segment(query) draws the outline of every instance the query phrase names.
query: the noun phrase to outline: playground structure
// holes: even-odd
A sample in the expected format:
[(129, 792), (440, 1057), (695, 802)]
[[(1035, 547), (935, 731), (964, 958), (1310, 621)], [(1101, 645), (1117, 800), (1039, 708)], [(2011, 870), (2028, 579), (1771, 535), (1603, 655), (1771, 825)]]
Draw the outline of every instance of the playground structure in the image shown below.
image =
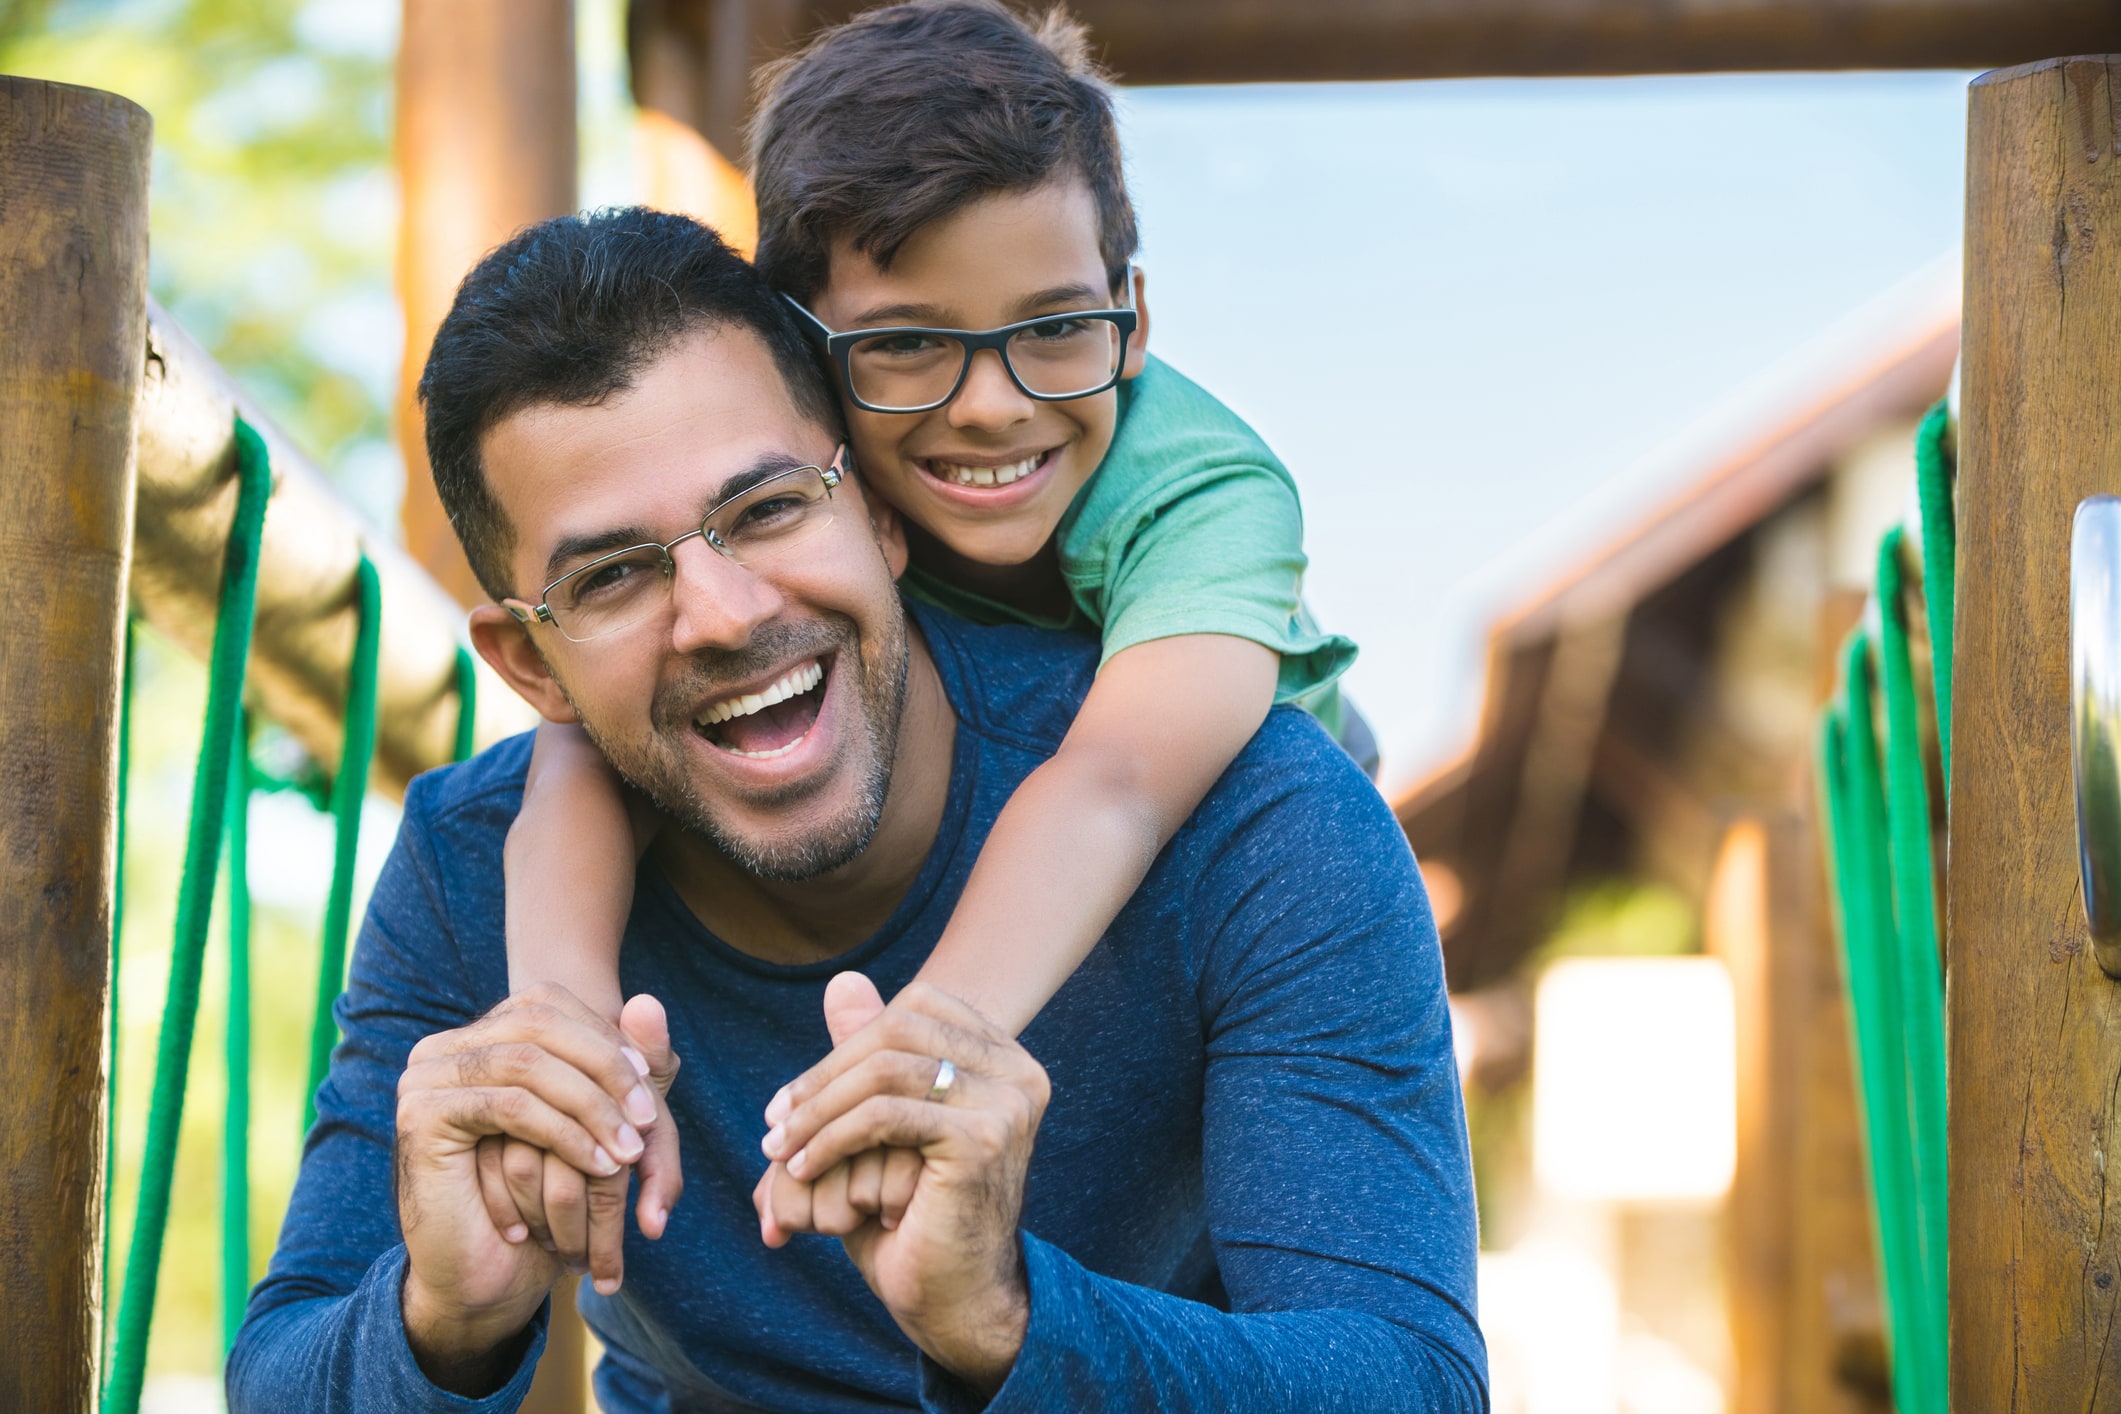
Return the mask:
[[(0, 648), (0, 688), (8, 699), (0, 926), (0, 1048), (9, 1069), (0, 1227), (11, 1260), (0, 1381), (26, 1409), (88, 1409), (99, 1391), (103, 1072), (123, 625), (127, 606), (205, 655), (239, 499), (236, 415), (263, 429), (275, 482), (259, 553), (250, 698), (321, 761), (339, 761), (356, 645), (364, 540), (321, 476), (265, 425), (144, 294), (148, 118), (122, 98), (58, 85), (0, 78), (0, 246), (24, 256), (0, 265), (0, 497), (19, 591)], [(1950, 1072), (1950, 1387), (1957, 1408), (2121, 1408), (2121, 1380), (2107, 1380), (2117, 1261), (2104, 1170), (2121, 1056), (2121, 1014), (2090, 948), (2077, 883), (2069, 762), (2068, 535), (2076, 502), (2114, 485), (2121, 413), (2110, 406), (2120, 335), (2121, 91), (2109, 59), (2051, 60), (1988, 74), (1972, 91), (1958, 488), (1958, 593), (1949, 883), (1944, 918)], [(1424, 4), (1393, 20), (1386, 44), (1355, 3), (1304, 6), (1309, 46), (1241, 7), (1198, 1), (1167, 6), (1080, 5), (1120, 72), (1137, 81), (1996, 62), (2121, 40), (2104, 8), (2080, 4), (1579, 6)], [(407, 219), (401, 267), (413, 370), (448, 290), (473, 256), (516, 224), (573, 207), (573, 129), (557, 123), (526, 141), (516, 113), (572, 109), (567, 5), (411, 4), (400, 63)], [(635, 81), (658, 170), (696, 206), (740, 200), (728, 163), (750, 63), (841, 8), (730, 1), (633, 6)], [(382, 602), (375, 786), (388, 790), (453, 753), (461, 705), (453, 538), (409, 495), (404, 559), (368, 541)], [(1518, 898), (1491, 869), (1556, 870), (1516, 857), (1503, 830), (1482, 860), (1455, 860), (1470, 908), (1450, 939), (1454, 987), (1496, 975), (1537, 930), (1536, 914), (1498, 922), (1486, 897)], [(1528, 632), (1512, 644), (1616, 682), (1619, 646), (1596, 635)], [(1804, 890), (1817, 839), (1769, 821), (1768, 875)], [(1910, 415), (1940, 390), (1935, 340), (1911, 353), (1900, 409)], [(1817, 1031), (1818, 1013), (1768, 1013), (1760, 1074), (1788, 1074), (1773, 1036)], [(1741, 1335), (1740, 1408), (1817, 1407), (1751, 1378)], [(475, 694), (482, 742), (522, 724), (499, 688)], [(1712, 551), (1754, 523), (1734, 513), (1693, 543)], [(1832, 455), (1817, 448), (1773, 495), (1790, 496)], [(1419, 849), (1427, 808), (1401, 805)], [(1636, 801), (1654, 801), (1655, 774), (1635, 772)], [(1825, 1140), (1851, 1149), (1848, 1114)], [(1787, 1104), (1770, 1078), (1753, 1098)], [(1608, 778), (1630, 763), (1606, 751)]]

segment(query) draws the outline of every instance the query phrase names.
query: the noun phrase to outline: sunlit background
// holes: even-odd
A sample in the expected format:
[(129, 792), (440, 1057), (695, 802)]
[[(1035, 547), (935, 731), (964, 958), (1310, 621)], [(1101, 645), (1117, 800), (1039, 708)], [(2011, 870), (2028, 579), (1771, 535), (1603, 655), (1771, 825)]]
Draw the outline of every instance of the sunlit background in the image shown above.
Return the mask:
[[(1251, 419), (1291, 465), (1305, 493), (1314, 607), (1364, 646), (1350, 689), (1380, 730), (1388, 794), (1421, 779), (1458, 748), (1473, 719), (1482, 627), (1698, 468), (1701, 451), (1751, 424), (1816, 361), (1895, 312), (1936, 303), (1957, 286), (1966, 75), (1906, 73), (1128, 90), (1122, 107), (1160, 352)], [(1643, 883), (1620, 881), (1573, 896), (1553, 939), (1523, 966), (1516, 1004), (1461, 1007), (1461, 1039), (1511, 1026), (1536, 1032), (1533, 1070), (1474, 1092), (1471, 1115), (1484, 1219), (1483, 1303), (1501, 1411), (1704, 1414), (1726, 1407), (1730, 1363), (1717, 1220), (1733, 1156), (1731, 984), (1692, 906)], [(388, 422), (404, 334), (391, 280), (396, 218), (390, 101), (398, 5), (382, 0), (11, 0), (0, 4), (0, 70), (117, 90), (154, 113), (153, 292), (391, 535), (404, 477)], [(203, 685), (201, 666), (150, 638), (143, 645), (123, 952), (120, 1173), (136, 1171)], [(293, 1173), (316, 917), (329, 869), (329, 827), (303, 801), (265, 797), (251, 842), (259, 912), (259, 1092), (253, 1148), (260, 1267)], [(217, 1407), (216, 1066), (196, 1064), (151, 1357), (150, 1409)], [(635, 198), (620, 0), (577, 3), (584, 204)], [(211, 952), (197, 1054), (217, 1053), (220, 949)], [(366, 886), (396, 821), (375, 803), (363, 837)]]

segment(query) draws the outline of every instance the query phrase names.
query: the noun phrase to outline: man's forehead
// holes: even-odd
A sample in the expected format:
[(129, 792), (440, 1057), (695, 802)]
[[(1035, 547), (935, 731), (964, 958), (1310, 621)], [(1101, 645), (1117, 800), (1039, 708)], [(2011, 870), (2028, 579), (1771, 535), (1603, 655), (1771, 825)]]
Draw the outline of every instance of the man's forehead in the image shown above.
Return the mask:
[(480, 441), (483, 469), (491, 492), (514, 532), (516, 565), (522, 574), (536, 574), (560, 540), (633, 524), (647, 530), (669, 518), (697, 517), (727, 487), (768, 461), (789, 467), (830, 455), (831, 433), (797, 411), (764, 343), (747, 330), (704, 329), (682, 338), (636, 374), (628, 386), (591, 405), (540, 403), (520, 408), (497, 422)]

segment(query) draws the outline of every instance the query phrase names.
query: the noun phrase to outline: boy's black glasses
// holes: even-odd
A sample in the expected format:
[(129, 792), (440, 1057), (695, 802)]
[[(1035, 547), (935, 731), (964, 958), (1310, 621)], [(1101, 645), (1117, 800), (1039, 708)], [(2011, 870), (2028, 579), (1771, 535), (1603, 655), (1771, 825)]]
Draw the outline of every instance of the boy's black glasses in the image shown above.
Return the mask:
[(919, 327), (894, 327), (835, 332), (799, 303), (789, 298), (839, 369), (852, 400), (864, 410), (886, 413), (923, 413), (946, 406), (962, 387), (976, 351), (996, 350), (1015, 385), (1029, 397), (1043, 401), (1063, 401), (1101, 393), (1118, 383), (1128, 342), (1138, 325), (1135, 309), (1119, 308), (1051, 314), (985, 331)]

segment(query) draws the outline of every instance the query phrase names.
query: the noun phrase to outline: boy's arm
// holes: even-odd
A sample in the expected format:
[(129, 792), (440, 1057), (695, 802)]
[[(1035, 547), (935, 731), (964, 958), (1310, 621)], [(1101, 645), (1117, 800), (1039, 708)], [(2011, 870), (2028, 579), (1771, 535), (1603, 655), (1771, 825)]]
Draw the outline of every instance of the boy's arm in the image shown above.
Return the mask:
[(632, 903), (635, 868), (653, 833), (649, 814), (633, 809), (617, 775), (580, 726), (543, 722), (538, 727), (520, 813), (508, 833), (505, 849), (507, 949), (511, 992), (540, 980), (562, 984), (603, 1016), (616, 1019), (623, 1002), (617, 971), (620, 943)]
[(1274, 698), (1279, 661), (1272, 649), (1246, 639), (1218, 634), (1188, 634), (1135, 644), (1112, 657), (1099, 672), (1058, 752), (1023, 781), (996, 820), (951, 920), (918, 978), (969, 1002), (1012, 1035), (1022, 1030), (1082, 962), (1136, 889), (1155, 858), (1260, 726)]

